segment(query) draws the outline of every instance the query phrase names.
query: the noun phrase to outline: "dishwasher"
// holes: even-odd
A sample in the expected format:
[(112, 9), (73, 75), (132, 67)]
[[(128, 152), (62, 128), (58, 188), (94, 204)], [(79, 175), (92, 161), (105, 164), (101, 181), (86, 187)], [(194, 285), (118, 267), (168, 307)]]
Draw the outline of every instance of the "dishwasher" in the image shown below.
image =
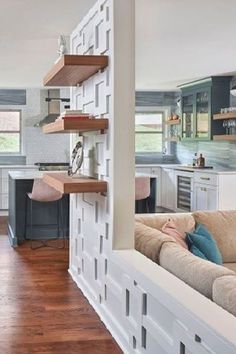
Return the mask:
[(193, 210), (193, 172), (187, 171), (178, 170), (177, 172), (176, 170), (176, 194), (177, 192), (176, 199), (176, 211), (179, 212), (189, 212)]

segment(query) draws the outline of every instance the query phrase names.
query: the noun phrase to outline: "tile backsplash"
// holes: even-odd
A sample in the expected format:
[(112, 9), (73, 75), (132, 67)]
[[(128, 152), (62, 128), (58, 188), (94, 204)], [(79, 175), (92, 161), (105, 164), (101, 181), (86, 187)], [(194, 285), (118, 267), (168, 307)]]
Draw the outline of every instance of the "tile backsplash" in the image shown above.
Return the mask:
[(176, 143), (175, 148), (175, 152), (177, 160), (181, 164), (191, 164), (195, 153), (197, 152), (198, 154), (202, 153), (205, 158), (205, 164), (209, 166), (219, 167), (224, 168), (229, 168), (236, 169), (236, 142), (217, 142), (211, 141), (209, 142), (182, 142)]

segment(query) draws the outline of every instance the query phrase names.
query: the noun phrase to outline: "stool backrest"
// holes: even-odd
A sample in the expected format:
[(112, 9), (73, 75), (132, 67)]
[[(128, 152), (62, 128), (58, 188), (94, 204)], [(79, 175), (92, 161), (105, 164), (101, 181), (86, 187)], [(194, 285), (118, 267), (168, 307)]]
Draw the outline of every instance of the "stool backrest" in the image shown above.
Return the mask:
[(29, 197), (33, 200), (43, 202), (50, 202), (59, 200), (62, 198), (63, 194), (52, 187), (45, 183), (42, 179), (36, 178), (34, 181), (33, 185), (32, 192)]
[(136, 177), (135, 180), (135, 200), (140, 200), (145, 199), (150, 196), (150, 178), (148, 177)]

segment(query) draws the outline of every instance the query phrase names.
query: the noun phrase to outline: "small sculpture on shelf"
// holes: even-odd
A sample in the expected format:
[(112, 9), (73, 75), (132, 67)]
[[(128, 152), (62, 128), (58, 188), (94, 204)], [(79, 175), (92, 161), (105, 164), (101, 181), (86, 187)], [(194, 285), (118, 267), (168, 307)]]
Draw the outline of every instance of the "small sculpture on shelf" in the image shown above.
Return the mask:
[(179, 115), (178, 115), (174, 113), (170, 113), (172, 114), (168, 117), (168, 121), (178, 120), (179, 119)]
[(81, 166), (82, 166), (84, 153), (83, 150), (83, 144), (80, 142), (82, 141), (78, 141), (74, 148), (72, 152), (71, 159), (71, 165), (68, 170), (68, 175), (72, 177), (74, 177), (76, 174), (79, 175), (78, 172)]

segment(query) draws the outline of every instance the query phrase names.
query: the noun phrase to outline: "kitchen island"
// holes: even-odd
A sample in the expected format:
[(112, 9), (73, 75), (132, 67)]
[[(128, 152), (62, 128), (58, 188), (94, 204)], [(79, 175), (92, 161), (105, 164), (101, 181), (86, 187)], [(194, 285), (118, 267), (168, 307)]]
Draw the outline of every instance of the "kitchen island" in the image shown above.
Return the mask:
[[(32, 191), (33, 182), (35, 178), (42, 178), (44, 173), (39, 171), (13, 171), (9, 173), (9, 207), (8, 230), (8, 234), (10, 242), (13, 247), (17, 246), (23, 243), (26, 237), (30, 237), (30, 226), (29, 222), (30, 218), (30, 208), (26, 208), (27, 198), (27, 194)], [(56, 238), (58, 230), (57, 222), (58, 210), (56, 202), (45, 203), (33, 202), (33, 226), (34, 239), (41, 239), (45, 237), (45, 239)], [(62, 200), (63, 206), (63, 221), (64, 235), (68, 236), (69, 232), (69, 196), (65, 195)], [(63, 235), (62, 229), (59, 230), (60, 236), (61, 238)]]

